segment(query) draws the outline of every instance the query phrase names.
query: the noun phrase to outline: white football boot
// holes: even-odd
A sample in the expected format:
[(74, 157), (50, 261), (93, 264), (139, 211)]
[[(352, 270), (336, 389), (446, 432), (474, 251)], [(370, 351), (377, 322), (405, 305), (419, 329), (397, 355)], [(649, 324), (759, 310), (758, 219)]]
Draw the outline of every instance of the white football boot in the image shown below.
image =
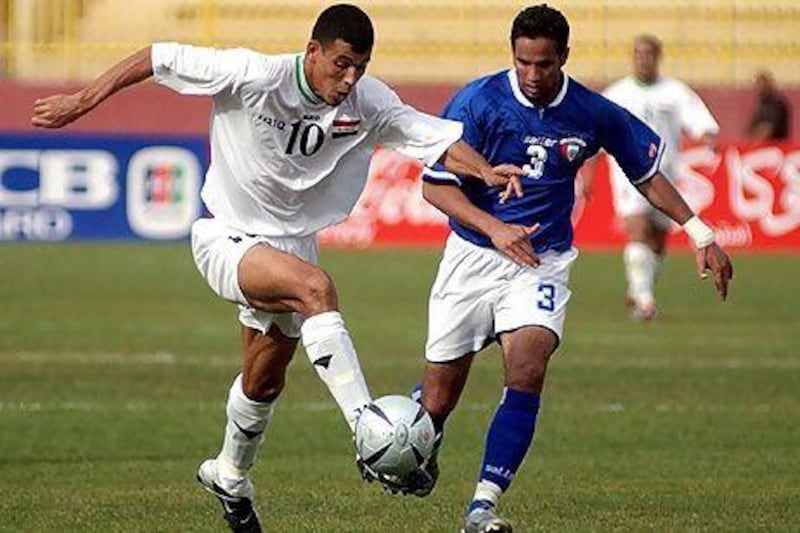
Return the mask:
[(223, 518), (234, 533), (262, 533), (260, 518), (253, 506), (255, 492), (253, 484), (248, 478), (244, 478), (234, 486), (226, 489), (221, 486), (216, 459), (208, 459), (200, 465), (197, 474), (197, 481), (220, 501), (224, 510)]
[(512, 526), (508, 521), (498, 516), (492, 506), (485, 507), (477, 507), (467, 514), (465, 518), (465, 523), (461, 533), (512, 533)]

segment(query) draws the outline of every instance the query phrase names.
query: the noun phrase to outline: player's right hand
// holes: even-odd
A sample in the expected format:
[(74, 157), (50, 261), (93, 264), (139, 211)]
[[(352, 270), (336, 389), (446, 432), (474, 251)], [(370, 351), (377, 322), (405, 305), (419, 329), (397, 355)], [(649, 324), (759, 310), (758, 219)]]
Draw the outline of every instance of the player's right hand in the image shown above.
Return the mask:
[(504, 189), (500, 194), (500, 203), (503, 203), (514, 194), (518, 198), (523, 196), (523, 191), (520, 178), (526, 174), (522, 169), (514, 165), (508, 164), (501, 164), (492, 168), (492, 172), (483, 177), (485, 183), (492, 187), (504, 187)]
[(500, 223), (489, 235), (495, 248), (502, 253), (506, 255), (519, 264), (537, 267), (540, 263), (540, 259), (534, 250), (529, 237), (539, 229), (539, 223), (529, 227), (521, 225)]
[(72, 122), (84, 114), (86, 110), (79, 93), (69, 95), (56, 95), (36, 100), (34, 103), (34, 109), (31, 123), (33, 126), (45, 128), (60, 128)]

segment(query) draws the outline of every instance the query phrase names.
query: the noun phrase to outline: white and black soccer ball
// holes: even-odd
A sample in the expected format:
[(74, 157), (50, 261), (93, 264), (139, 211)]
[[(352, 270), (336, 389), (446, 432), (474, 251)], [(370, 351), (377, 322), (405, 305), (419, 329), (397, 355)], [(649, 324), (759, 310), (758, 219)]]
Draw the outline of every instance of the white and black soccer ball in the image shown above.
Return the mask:
[(419, 403), (406, 396), (389, 395), (378, 398), (368, 405), (357, 421), (355, 428), (355, 445), (357, 453), (367, 466), (378, 474), (400, 476), (410, 473), (418, 468), (429, 459), (434, 446), (435, 432), (431, 417)]

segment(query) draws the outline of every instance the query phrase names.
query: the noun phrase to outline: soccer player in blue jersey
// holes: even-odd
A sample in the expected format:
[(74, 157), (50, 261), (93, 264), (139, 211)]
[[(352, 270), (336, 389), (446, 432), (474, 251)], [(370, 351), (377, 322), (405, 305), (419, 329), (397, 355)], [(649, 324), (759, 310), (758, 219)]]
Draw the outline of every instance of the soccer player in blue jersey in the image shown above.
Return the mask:
[[(505, 369), (505, 388), (486, 437), (483, 461), (473, 499), (466, 512), (464, 527), (465, 532), (511, 531), (511, 525), (494, 511), (531, 445), (548, 361), (560, 342), (569, 294), (568, 274), (577, 255), (570, 218), (573, 205), (576, 172), (586, 158), (603, 149), (616, 158), (630, 180), (651, 203), (684, 227), (696, 246), (697, 269), (702, 278), (711, 270), (717, 291), (724, 300), (733, 271), (729, 258), (714, 241), (713, 231), (696, 216), (668, 180), (658, 171), (665, 144), (651, 129), (628, 112), (561, 72), (568, 56), (569, 23), (560, 12), (543, 4), (523, 10), (514, 21), (511, 33), (514, 68), (476, 80), (459, 92), (447, 106), (444, 116), (464, 123), (464, 139), (492, 164), (505, 161), (523, 168), (522, 193), (509, 196), (476, 180), (461, 179), (439, 168), (425, 172), (423, 190), (426, 199), (450, 217), (451, 232), (430, 295), (428, 336), (421, 399), (440, 433), (463, 390), (474, 355), (495, 339), (501, 344)], [(436, 480), (438, 469), (435, 455), (423, 469), (389, 487), (420, 496), (428, 495)]]

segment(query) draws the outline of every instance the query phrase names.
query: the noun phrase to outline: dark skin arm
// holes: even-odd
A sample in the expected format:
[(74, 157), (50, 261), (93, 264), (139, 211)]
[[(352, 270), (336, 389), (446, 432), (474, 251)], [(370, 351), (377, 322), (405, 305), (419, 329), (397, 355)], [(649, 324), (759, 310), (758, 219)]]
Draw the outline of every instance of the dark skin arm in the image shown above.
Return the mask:
[(464, 141), (459, 140), (448, 148), (440, 160), (447, 170), (457, 175), (482, 179), (489, 187), (505, 187), (504, 191), (500, 193), (501, 201), (504, 201), (513, 194), (520, 198), (523, 194), (520, 178), (524, 173), (521, 169), (513, 165), (499, 165), (492, 168), (482, 156)]
[(530, 237), (538, 228), (538, 224), (530, 227), (505, 223), (474, 205), (456, 185), (438, 184), (423, 182), (423, 197), (436, 208), (459, 222), (488, 236), (497, 250), (508, 256), (519, 264), (537, 266), (540, 262), (530, 242)]
[[(662, 175), (662, 174), (657, 173), (653, 178), (637, 186), (639, 190), (648, 200), (651, 204), (663, 212), (676, 222), (682, 225), (694, 216), (693, 212), (673, 185)], [(728, 291), (728, 285), (733, 276), (733, 267), (727, 254), (716, 243), (712, 243), (706, 247), (696, 250), (695, 254), (698, 276), (703, 280), (707, 275), (707, 271), (711, 271), (715, 284), (716, 289), (722, 299), (726, 299)]]
[(60, 128), (76, 120), (90, 111), (112, 95), (122, 89), (140, 82), (152, 76), (151, 48), (147, 47), (126, 58), (106, 71), (102, 75), (78, 92), (70, 95), (56, 95), (36, 100), (34, 104), (34, 111), (31, 120), (31, 124), (37, 127), (48, 128)]
[[(44, 128), (60, 128), (74, 121), (89, 112), (115, 93), (122, 89), (145, 80), (153, 75), (151, 56), (151, 47), (146, 47), (116, 64), (87, 86), (76, 93), (68, 95), (56, 95), (36, 100), (34, 104), (34, 111), (31, 121), (32, 125)], [(519, 177), (523, 175), (523, 171), (512, 165), (500, 165), (492, 168), (482, 156), (464, 142), (459, 140), (448, 148), (441, 161), (448, 170), (459, 175), (480, 179), (494, 187), (504, 187), (501, 198), (506, 199), (512, 194), (523, 195)]]

